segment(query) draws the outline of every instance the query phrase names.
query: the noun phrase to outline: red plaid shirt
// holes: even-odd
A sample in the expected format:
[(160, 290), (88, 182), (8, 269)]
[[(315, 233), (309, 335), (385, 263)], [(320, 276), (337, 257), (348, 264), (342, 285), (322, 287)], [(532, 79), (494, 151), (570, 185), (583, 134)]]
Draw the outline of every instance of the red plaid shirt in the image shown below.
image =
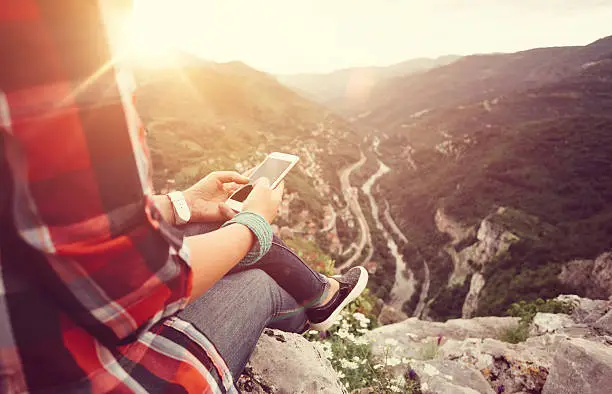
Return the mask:
[(184, 307), (191, 291), (191, 272), (182, 234), (162, 220), (151, 198), (150, 168), (143, 130), (132, 104), (129, 73), (123, 72), (111, 58), (105, 22), (108, 4), (118, 0), (0, 0), (0, 393), (44, 392), (178, 392), (235, 392), (229, 370), (211, 343), (192, 325), (174, 316)]

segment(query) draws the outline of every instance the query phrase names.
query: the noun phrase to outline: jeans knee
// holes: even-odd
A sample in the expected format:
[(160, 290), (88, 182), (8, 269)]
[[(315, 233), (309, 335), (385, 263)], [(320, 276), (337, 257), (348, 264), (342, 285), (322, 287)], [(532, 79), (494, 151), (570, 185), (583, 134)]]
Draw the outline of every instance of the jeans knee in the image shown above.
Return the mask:
[(276, 315), (282, 306), (281, 292), (280, 287), (276, 281), (271, 276), (261, 269), (250, 269), (244, 272), (249, 276), (249, 285), (252, 297), (257, 300), (260, 305), (269, 305), (271, 315)]

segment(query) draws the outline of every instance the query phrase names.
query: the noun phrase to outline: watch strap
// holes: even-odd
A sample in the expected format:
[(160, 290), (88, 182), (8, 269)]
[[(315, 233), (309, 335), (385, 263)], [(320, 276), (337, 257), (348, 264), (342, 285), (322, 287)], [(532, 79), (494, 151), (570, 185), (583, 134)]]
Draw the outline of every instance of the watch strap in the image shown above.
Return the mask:
[(191, 217), (191, 212), (189, 207), (184, 197), (183, 192), (179, 191), (175, 191), (167, 194), (172, 204), (175, 218), (176, 225), (181, 225), (187, 223)]

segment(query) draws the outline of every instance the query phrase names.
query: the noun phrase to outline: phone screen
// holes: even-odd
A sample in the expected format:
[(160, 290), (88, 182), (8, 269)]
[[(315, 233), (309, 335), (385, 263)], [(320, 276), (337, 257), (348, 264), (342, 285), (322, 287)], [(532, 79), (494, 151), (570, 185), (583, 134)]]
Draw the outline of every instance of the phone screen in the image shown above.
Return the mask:
[(272, 185), (292, 163), (290, 161), (267, 157), (261, 166), (257, 168), (255, 172), (250, 176), (250, 181), (253, 182), (262, 177), (267, 177)]
[[(257, 169), (250, 177), (250, 183), (254, 183), (258, 178), (265, 177), (270, 180), (270, 184), (274, 183), (292, 163), (291, 161), (267, 157), (263, 164), (257, 168)], [(240, 202), (244, 202), (244, 201), (252, 190), (252, 185), (249, 184), (240, 189), (234, 194), (232, 195), (231, 199)]]

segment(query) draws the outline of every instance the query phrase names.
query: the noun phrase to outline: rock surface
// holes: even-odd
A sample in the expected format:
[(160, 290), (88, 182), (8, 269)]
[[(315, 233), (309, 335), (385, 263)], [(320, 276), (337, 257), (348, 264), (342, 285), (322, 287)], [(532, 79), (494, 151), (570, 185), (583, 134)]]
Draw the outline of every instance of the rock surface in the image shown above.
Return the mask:
[(470, 366), (445, 360), (436, 360), (427, 362), (414, 362), (411, 366), (417, 373), (420, 378), (422, 391), (428, 391), (436, 393), (447, 394), (463, 393), (468, 394), (490, 393), (494, 394), (493, 390), (480, 372), (476, 369)]
[(537, 313), (533, 320), (530, 331), (530, 335), (534, 336), (559, 332), (566, 328), (574, 326), (575, 324), (574, 320), (569, 315), (565, 314), (541, 313)]
[(338, 394), (346, 392), (329, 362), (318, 350), (314, 345), (299, 335), (272, 330), (265, 330), (259, 341), (243, 375), (239, 381), (238, 388), (244, 393), (276, 393), (280, 394), (317, 393)]
[(592, 394), (609, 394), (612, 388), (612, 347), (579, 338), (562, 341), (555, 355), (553, 365), (542, 392), (544, 394), (573, 394), (577, 393)]

